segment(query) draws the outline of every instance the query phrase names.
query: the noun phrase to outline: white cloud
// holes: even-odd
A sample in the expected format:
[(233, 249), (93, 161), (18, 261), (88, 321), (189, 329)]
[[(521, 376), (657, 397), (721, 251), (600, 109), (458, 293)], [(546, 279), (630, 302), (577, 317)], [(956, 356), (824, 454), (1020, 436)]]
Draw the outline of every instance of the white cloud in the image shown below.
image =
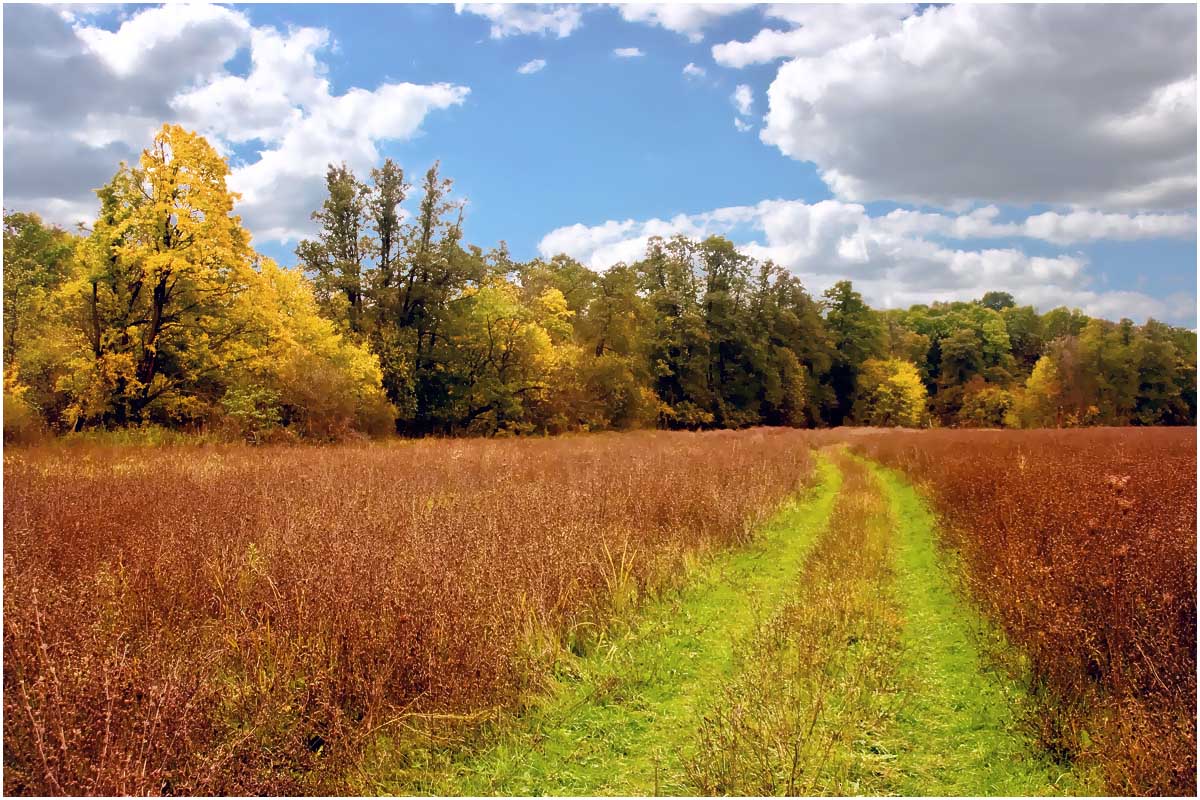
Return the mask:
[[(331, 44), (324, 29), (253, 27), (242, 13), (221, 6), (168, 6), (136, 10), (113, 32), (89, 26), (81, 14), (62, 15), (46, 7), (23, 6), (5, 9), (5, 163), (4, 190), (9, 206), (40, 211), (50, 220), (68, 225), (93, 218), (98, 204), (92, 190), (110, 179), (120, 160), (133, 161), (165, 120), (199, 130), (224, 154), (255, 145), (256, 155), (244, 161), (233, 159), (229, 187), (243, 195), (236, 209), (257, 239), (292, 240), (311, 232), (310, 212), (322, 202), (326, 164), (342, 160), (362, 172), (379, 161), (378, 143), (414, 137), (430, 112), (464, 103), (468, 88), (446, 84), (385, 83), (372, 90), (355, 87), (333, 95), (320, 56)], [(246, 76), (230, 74), (224, 66), (235, 54), (248, 48), (251, 66)]]
[(750, 123), (745, 121), (739, 117), (735, 117), (733, 121), (735, 129), (741, 132), (749, 132), (754, 126)]
[(1182, 239), (1196, 238), (1197, 219), (1190, 214), (1174, 213), (1133, 215), (1084, 210), (1040, 213), (1015, 222), (997, 222), (1000, 211), (996, 206), (987, 206), (964, 214), (954, 215), (898, 209), (878, 219), (897, 235), (934, 235), (953, 239), (1018, 237), (1039, 240), (1062, 246), (1105, 240), (1126, 241), (1169, 238)]
[(228, 184), (243, 195), (238, 209), (249, 228), (259, 237), (290, 242), (312, 233), (308, 215), (324, 199), (324, 176), (328, 163), (344, 161), (361, 176), (382, 159), (376, 145), (383, 140), (403, 140), (413, 137), (429, 112), (462, 104), (468, 93), (467, 88), (448, 84), (421, 85), (404, 83), (386, 84), (373, 91), (353, 89), (340, 96), (327, 97), (321, 105), (304, 109), (297, 121), (254, 162), (234, 169)]
[(495, 3), (455, 3), (456, 14), (468, 13), (484, 17), (491, 22), (490, 37), (496, 39), (514, 35), (553, 35), (559, 38), (567, 37), (582, 24), (582, 7), (572, 4), (537, 4), (529, 3), (517, 4)]
[(1048, 212), (1027, 218), (1022, 226), (1024, 235), (1058, 244), (1104, 240), (1126, 241), (1159, 238), (1194, 238), (1196, 234), (1196, 218), (1186, 214), (1140, 214), (1136, 215), (1108, 214), (1094, 211), (1080, 210), (1063, 214)]
[[(1010, 291), (1020, 300), (1046, 309), (1065, 304), (1107, 317), (1189, 319), (1195, 304), (1194, 296), (1181, 293), (1158, 299), (1139, 292), (1114, 292), (1097, 289), (1086, 259), (1077, 253), (1034, 257), (1013, 246), (969, 249), (949, 245), (938, 238), (993, 237), (996, 213), (988, 209), (957, 217), (933, 214), (869, 216), (862, 205), (831, 200), (811, 204), (800, 201), (769, 200), (750, 206), (731, 207), (694, 215), (681, 214), (669, 219), (610, 221), (598, 226), (573, 225), (551, 231), (540, 241), (539, 252), (546, 258), (562, 251), (597, 269), (642, 258), (649, 237), (682, 234), (697, 238), (715, 234), (731, 236), (748, 255), (773, 260), (800, 276), (811, 291), (819, 292), (841, 279), (850, 278), (869, 301), (882, 307), (897, 307), (935, 300), (967, 300), (994, 289)], [(1130, 217), (1123, 229), (1112, 214), (1102, 226), (1082, 227), (1078, 235), (1085, 239), (1105, 238), (1102, 229), (1127, 233), (1141, 223)], [(1011, 224), (1031, 236), (1041, 229), (1040, 215)]]
[(714, 45), (712, 51), (713, 59), (723, 66), (741, 68), (751, 64), (769, 63), (778, 59), (822, 54), (856, 39), (885, 34), (899, 27), (901, 20), (910, 15), (914, 7), (909, 4), (802, 5), (774, 5), (766, 12), (769, 17), (784, 20), (794, 26), (788, 30), (763, 29), (747, 42), (732, 41)]
[(171, 99), (170, 104), (187, 123), (202, 127), (231, 142), (242, 142), (251, 140), (276, 141), (303, 118), (303, 108), (321, 105), (329, 99), (329, 87), (318, 54), (329, 45), (329, 33), (323, 29), (305, 28), (293, 29), (285, 33), (273, 28), (263, 27), (254, 30), (250, 36), (251, 69), (246, 77), (225, 74)]
[(706, 75), (706, 71), (703, 67), (699, 67), (695, 63), (690, 62), (683, 67), (682, 74), (690, 78), (701, 78)]
[(526, 75), (533, 74), (544, 69), (547, 63), (544, 59), (533, 59), (523, 64), (516, 69), (519, 74)]
[(636, 47), (627, 47), (623, 48), (615, 48), (613, 51), (614, 55), (620, 58), (635, 58), (644, 56), (645, 54), (642, 50)]
[(753, 104), (753, 90), (749, 85), (743, 84), (738, 84), (731, 98), (740, 116), (750, 116)]
[(950, 207), (973, 202), (1017, 204), (1050, 203), (1125, 210), (1193, 208), (1196, 194), (1196, 11), (1194, 6), (981, 5), (963, 4), (929, 8), (907, 19), (890, 34), (855, 39), (836, 49), (794, 59), (782, 66), (768, 91), (769, 109), (761, 138), (795, 159), (814, 162), (831, 190), (842, 200), (890, 200)]
[(727, 15), (738, 13), (752, 6), (729, 3), (630, 3), (617, 6), (623, 19), (627, 21), (659, 26), (685, 36), (692, 42), (700, 42), (704, 36), (703, 30), (712, 22)]
[(120, 77), (128, 77), (136, 72), (168, 66), (167, 53), (188, 65), (193, 74), (203, 75), (219, 70), (245, 43), (250, 33), (250, 24), (244, 15), (225, 7), (205, 4), (172, 4), (146, 9), (127, 20), (115, 32), (82, 24), (75, 28), (76, 35)]

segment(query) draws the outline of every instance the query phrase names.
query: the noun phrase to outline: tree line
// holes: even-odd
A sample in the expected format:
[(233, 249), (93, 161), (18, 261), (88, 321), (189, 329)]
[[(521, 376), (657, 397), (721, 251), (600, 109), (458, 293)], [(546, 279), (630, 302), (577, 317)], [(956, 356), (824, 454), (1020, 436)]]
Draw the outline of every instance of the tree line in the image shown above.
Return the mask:
[(844, 280), (814, 298), (796, 277), (772, 262), (751, 259), (722, 237), (651, 239), (642, 259), (597, 272), (564, 255), (516, 262), (503, 244), (487, 251), (463, 241), (463, 209), (435, 163), (414, 187), (390, 159), (361, 179), (344, 165), (329, 165), (326, 200), (312, 215), (318, 233), (296, 247), (297, 268), (284, 269), (254, 251), (225, 184), (229, 166), (201, 136), (167, 124), (135, 165), (123, 165), (99, 194), (101, 211), (92, 227), (73, 233), (45, 224), (34, 213), (4, 212), (5, 436), (149, 425), (224, 432), (257, 440), (294, 437), (333, 439), (352, 434), (536, 434), (647, 427), (694, 429), (761, 425), (1044, 426), (1195, 424), (1196, 411), (1196, 335), (1160, 322), (1104, 321), (1062, 307), (1043, 314), (1000, 291), (976, 300), (876, 311)]

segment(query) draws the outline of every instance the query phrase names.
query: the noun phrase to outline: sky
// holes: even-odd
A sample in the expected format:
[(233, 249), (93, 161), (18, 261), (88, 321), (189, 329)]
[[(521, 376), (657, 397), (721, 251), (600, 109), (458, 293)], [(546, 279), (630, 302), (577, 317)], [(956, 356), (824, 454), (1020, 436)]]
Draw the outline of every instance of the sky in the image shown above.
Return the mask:
[(503, 240), (518, 260), (565, 253), (597, 269), (640, 258), (651, 235), (727, 236), (753, 257), (775, 260), (801, 277), (813, 294), (847, 278), (878, 308), (973, 298), (1001, 289), (1044, 310), (1064, 304), (1098, 316), (1196, 326), (1196, 6), (1190, 5), (1087, 6), (1081, 5), (284, 5), (5, 5), (4, 10), (4, 207), (35, 211), (64, 226), (95, 217), (95, 189), (144, 148), (164, 121), (201, 131), (228, 160), (239, 212), (258, 250), (290, 267), (298, 240), (315, 234), (309, 214), (322, 203), (326, 166), (343, 160), (363, 178), (386, 157), (396, 160), (414, 185), (435, 160), (465, 206), (465, 239), (488, 250)]

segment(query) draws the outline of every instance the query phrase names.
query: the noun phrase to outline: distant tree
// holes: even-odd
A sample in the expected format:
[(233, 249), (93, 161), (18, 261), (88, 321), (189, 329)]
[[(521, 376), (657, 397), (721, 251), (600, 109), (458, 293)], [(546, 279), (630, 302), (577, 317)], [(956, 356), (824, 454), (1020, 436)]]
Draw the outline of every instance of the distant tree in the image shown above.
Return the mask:
[(657, 238), (651, 239), (645, 258), (636, 265), (653, 322), (648, 334), (648, 357), (655, 391), (664, 405), (664, 424), (690, 428), (712, 425), (714, 421), (714, 398), (709, 389), (709, 343), (705, 312), (701, 299), (702, 276), (697, 257), (698, 245), (680, 236), (666, 242)]
[(400, 209), (410, 187), (404, 180), (403, 170), (390, 159), (386, 159), (381, 168), (371, 169), (371, 184), (365, 191), (364, 214), (375, 237), (366, 239), (367, 250), (375, 262), (372, 284), (375, 294), (390, 292), (396, 285), (396, 266), (401, 254), (400, 247), (402, 243), (402, 220)]
[(327, 317), (345, 323), (354, 332), (362, 331), (364, 287), (363, 275), (364, 257), (370, 246), (364, 247), (364, 215), (367, 199), (367, 189), (344, 163), (340, 165), (329, 165), (326, 176), (327, 198), (320, 209), (313, 212), (312, 219), (320, 224), (318, 239), (301, 241), (295, 252), (303, 269), (311, 276), (320, 302)]
[(75, 236), (57, 227), (44, 224), (38, 214), (5, 211), (3, 237), (3, 328), (4, 332), (3, 355), (5, 366), (10, 365), (17, 350), (25, 341), (27, 331), (36, 330), (39, 319), (43, 316), (48, 298), (69, 275), (71, 260), (77, 240)]
[(911, 363), (894, 359), (869, 359), (862, 364), (853, 414), (854, 420), (860, 424), (879, 426), (919, 427), (924, 424), (926, 417), (926, 389), (915, 366)]
[(3, 254), (3, 352), (6, 438), (27, 439), (46, 425), (57, 425), (67, 405), (57, 391), (57, 384), (65, 371), (65, 360), (69, 351), (68, 336), (56, 314), (56, 293), (71, 274), (78, 237), (59, 228), (44, 224), (37, 214), (6, 211), (4, 217)]
[(102, 215), (83, 239), (45, 225), (34, 215), (5, 213), (4, 350), (6, 407), (23, 428), (143, 424), (228, 424), (255, 440), (283, 427), (310, 437), (335, 438), (353, 430), (454, 434), (548, 433), (657, 425), (687, 429), (755, 425), (904, 424), (1060, 426), (1094, 424), (1194, 424), (1196, 417), (1196, 335), (1161, 323), (1106, 322), (1063, 307), (1041, 315), (1006, 292), (989, 292), (975, 302), (937, 302), (881, 312), (871, 309), (849, 281), (837, 282), (816, 300), (786, 268), (749, 257), (725, 237), (650, 239), (642, 259), (598, 272), (563, 254), (518, 262), (503, 242), (487, 252), (462, 242), (463, 208), (435, 163), (424, 175), (411, 213), (403, 210), (410, 188), (400, 167), (387, 159), (362, 183), (345, 164), (329, 164), (316, 236), (297, 247), (300, 271), (282, 270), (251, 250), (224, 182), (229, 167), (200, 136), (166, 125), (135, 167), (124, 166), (100, 192)]
[(980, 378), (975, 378), (964, 387), (963, 400), (957, 419), (958, 424), (963, 427), (1003, 427), (1007, 416), (1013, 406), (1014, 400), (1012, 393), (1003, 387), (987, 383)]
[(234, 197), (226, 188), (227, 164), (202, 137), (177, 126), (164, 125), (135, 167), (124, 165), (99, 193), (102, 209), (88, 237), (79, 243), (69, 261), (69, 274), (43, 307), (42, 346), (18, 348), (10, 374), (21, 379), (22, 399), (38, 396), (37, 408), (49, 424), (71, 428), (87, 426), (231, 424), (254, 438), (281, 424), (305, 434), (340, 435), (352, 429), (366, 430), (384, 417), (389, 427), (393, 416), (382, 395), (377, 358), (367, 349), (340, 336), (329, 321), (318, 315), (311, 284), (297, 272), (285, 271), (250, 250), (248, 235), (232, 212)]
[(1014, 396), (1012, 405), (1004, 420), (1009, 427), (1032, 428), (1061, 427), (1065, 418), (1065, 410), (1063, 406), (1063, 389), (1057, 363), (1053, 357), (1047, 355), (1039, 359), (1021, 391)]
[(1151, 319), (1141, 329), (1132, 343), (1130, 356), (1136, 366), (1138, 387), (1131, 421), (1138, 425), (1180, 424), (1188, 419), (1188, 409), (1179, 378), (1179, 365), (1180, 357), (1171, 333), (1170, 327)]
[(824, 320), (836, 353), (828, 378), (834, 394), (828, 420), (833, 424), (840, 424), (850, 412), (860, 371), (866, 361), (877, 358), (883, 354), (886, 343), (882, 324), (849, 281), (839, 281), (824, 293)]
[(1045, 344), (1042, 319), (1032, 306), (1013, 306), (1003, 310), (1002, 314), (1009, 339), (1011, 351), (1014, 361), (1014, 368), (1019, 376), (1028, 375), (1043, 351)]
[(521, 304), (517, 287), (505, 281), (497, 279), (477, 290), (469, 291), (464, 300), (464, 311), (446, 331), (461, 363), (452, 392), (453, 412), (449, 419), (459, 418), (464, 426), (483, 432), (520, 432), (533, 429), (528, 420), (530, 409), (549, 394), (551, 387), (546, 378), (556, 367), (555, 335), (569, 329), (570, 312), (561, 293), (556, 288), (546, 290), (537, 309)]
[(1169, 332), (1176, 349), (1176, 359), (1173, 378), (1180, 390), (1180, 398), (1185, 410), (1182, 417), (1171, 421), (1177, 424), (1195, 425), (1197, 417), (1197, 336), (1194, 330), (1172, 327)]
[(603, 277), (571, 257), (560, 254), (547, 260), (536, 259), (517, 266), (515, 276), (521, 287), (524, 299), (528, 302), (542, 295), (545, 290), (551, 288), (558, 290), (563, 296), (569, 309), (576, 314), (582, 313), (596, 296), (597, 286)]
[(68, 317), (84, 345), (72, 359), (62, 385), (71, 400), (70, 416), (79, 422), (99, 420), (116, 426), (145, 420), (152, 404), (165, 419), (186, 420), (205, 413), (196, 392), (216, 382), (231, 363), (243, 357), (238, 348), (255, 330), (257, 322), (247, 302), (248, 288), (256, 279), (248, 235), (232, 212), (233, 198), (224, 185), (229, 168), (203, 138), (178, 126), (164, 125), (136, 166), (125, 166), (100, 190), (101, 214), (79, 254), (82, 263), (75, 277), (62, 288)]
[(1010, 293), (1001, 291), (989, 291), (979, 300), (979, 304), (986, 308), (999, 311), (1014, 307), (1016, 304), (1015, 300)]
[(309, 438), (336, 439), (355, 431), (381, 436), (394, 431), (395, 411), (382, 390), (379, 359), (371, 350), (321, 315), (310, 284), (298, 270), (283, 270), (268, 259), (259, 260), (260, 280), (252, 293), (255, 309), (265, 327), (260, 338), (255, 342), (256, 357), (227, 374), (231, 381), (224, 402), (257, 394), (257, 409), (278, 414), (278, 422)]
[(1080, 334), (1089, 319), (1077, 309), (1069, 309), (1065, 307), (1058, 307), (1044, 314), (1042, 318), (1043, 335), (1046, 342), (1050, 342), (1062, 336), (1075, 335)]
[(905, 324), (903, 311), (890, 311), (883, 314), (884, 325), (886, 330), (887, 350), (890, 357), (912, 362), (917, 368), (928, 385), (932, 377), (929, 373), (928, 357), (931, 344), (930, 336), (912, 329)]

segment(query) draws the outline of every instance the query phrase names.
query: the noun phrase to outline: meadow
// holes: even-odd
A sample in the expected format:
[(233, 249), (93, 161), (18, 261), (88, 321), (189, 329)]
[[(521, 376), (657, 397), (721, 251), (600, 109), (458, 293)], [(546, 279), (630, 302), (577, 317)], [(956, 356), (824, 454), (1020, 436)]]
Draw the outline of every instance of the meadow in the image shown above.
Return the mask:
[(684, 564), (707, 549), (735, 545), (806, 480), (812, 464), (802, 432), (763, 431), (698, 435), (654, 433), (526, 441), (435, 441), (356, 447), (106, 447), (99, 445), (10, 448), (5, 454), (5, 789), (8, 794), (275, 793), (338, 791), (368, 732), (404, 714), (463, 714), (514, 702), (536, 683), (557, 645), (583, 650), (608, 620), (681, 575)]
[(943, 521), (946, 541), (963, 556), (965, 588), (1028, 661), (1028, 677), (1037, 704), (1028, 717), (1041, 745), (1053, 752), (1096, 759), (1106, 771), (1106, 788), (1115, 793), (1194, 793), (1196, 765), (1196, 431), (1158, 428), (1036, 432), (929, 432), (914, 436), (875, 434), (857, 439), (854, 450), (900, 470), (929, 490)]
[(524, 439), (436, 439), (328, 446), (138, 445), (68, 440), (6, 449), (4, 459), (4, 788), (6, 794), (554, 793), (1074, 793), (1185, 794), (1195, 792), (1195, 429), (1040, 431), (758, 430), (606, 434)]

